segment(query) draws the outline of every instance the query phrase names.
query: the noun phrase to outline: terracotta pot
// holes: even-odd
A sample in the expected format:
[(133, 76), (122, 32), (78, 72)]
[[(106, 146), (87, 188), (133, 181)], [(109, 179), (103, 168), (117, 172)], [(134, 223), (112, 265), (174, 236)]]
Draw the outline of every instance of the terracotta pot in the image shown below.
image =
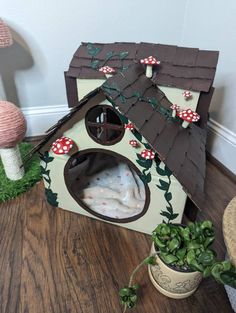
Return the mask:
[[(149, 265), (148, 268), (150, 278), (153, 284), (156, 288), (159, 291), (163, 294), (171, 298), (178, 299), (182, 299), (187, 297), (194, 293), (198, 286), (202, 278), (202, 273), (195, 271), (181, 271), (174, 269), (166, 264), (160, 259), (157, 254), (156, 259), (157, 265)], [(151, 254), (155, 253), (154, 245), (153, 243), (151, 250)]]

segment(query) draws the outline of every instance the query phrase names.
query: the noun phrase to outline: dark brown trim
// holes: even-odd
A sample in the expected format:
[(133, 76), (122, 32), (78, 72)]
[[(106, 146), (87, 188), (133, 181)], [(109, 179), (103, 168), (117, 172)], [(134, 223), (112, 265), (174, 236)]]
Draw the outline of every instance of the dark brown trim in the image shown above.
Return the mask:
[(236, 175), (232, 172), (226, 167), (218, 160), (207, 151), (206, 154), (207, 160), (215, 166), (226, 176), (233, 182), (236, 183)]
[(67, 162), (64, 168), (64, 178), (66, 186), (70, 194), (79, 205), (86, 211), (92, 215), (104, 220), (111, 222), (118, 223), (127, 223), (132, 222), (139, 219), (140, 218), (145, 215), (149, 207), (150, 201), (150, 192), (149, 188), (147, 184), (143, 182), (145, 189), (145, 193), (146, 197), (144, 207), (141, 213), (138, 214), (129, 218), (118, 219), (105, 216), (94, 211), (87, 207), (77, 196), (71, 189), (70, 185), (70, 181), (68, 173), (71, 164), (75, 156), (79, 157), (85, 154), (96, 152), (106, 153), (107, 154), (115, 157), (125, 161), (130, 166), (134, 169), (139, 176), (141, 176), (141, 172), (128, 158), (124, 157), (124, 156), (112, 151), (104, 149), (98, 149), (92, 148), (94, 149), (88, 149), (77, 152), (73, 155), (70, 158)]
[[(102, 104), (98, 104), (86, 112), (85, 119), (85, 124), (88, 135), (97, 143), (105, 146), (109, 146), (117, 143), (121, 141), (124, 135), (125, 131), (124, 124), (121, 120), (115, 109), (111, 106)], [(88, 116), (91, 112), (92, 111), (97, 108), (102, 109), (103, 109), (104, 112), (108, 109), (114, 113), (119, 120), (120, 121), (120, 125), (116, 125), (116, 124), (113, 125), (105, 120), (104, 123), (93, 123), (90, 121), (88, 121)], [(120, 134), (115, 139), (111, 140), (102, 141), (92, 134), (90, 127), (96, 128), (100, 127), (104, 127), (107, 135), (107, 130), (112, 129), (120, 131)]]
[(79, 103), (77, 87), (76, 78), (75, 78), (68, 76), (67, 77), (67, 72), (64, 72), (65, 81), (66, 87), (66, 91), (68, 103), (68, 106), (71, 107), (77, 106)]

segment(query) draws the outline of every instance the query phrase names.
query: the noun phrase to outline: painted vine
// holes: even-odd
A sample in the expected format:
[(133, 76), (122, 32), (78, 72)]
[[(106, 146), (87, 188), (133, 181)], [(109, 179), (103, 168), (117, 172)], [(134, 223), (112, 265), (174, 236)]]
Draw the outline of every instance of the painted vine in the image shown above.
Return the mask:
[(123, 63), (124, 59), (128, 56), (129, 52), (127, 51), (122, 51), (118, 53), (114, 53), (113, 51), (108, 51), (107, 53), (104, 61), (99, 60), (95, 58), (100, 52), (101, 50), (101, 48), (95, 46), (91, 43), (88, 43), (87, 46), (87, 50), (88, 54), (92, 57), (91, 62), (91, 68), (95, 69), (96, 70), (106, 65), (108, 61), (115, 57), (118, 57), (121, 63), (121, 70), (125, 70), (129, 67), (128, 66), (124, 66)]
[(58, 207), (59, 203), (58, 204), (57, 196), (58, 194), (53, 192), (51, 188), (51, 184), (50, 171), (51, 170), (47, 169), (48, 163), (52, 162), (54, 159), (54, 157), (50, 156), (49, 155), (48, 151), (46, 151), (41, 157), (41, 159), (45, 164), (44, 168), (42, 165), (40, 166), (42, 175), (45, 181), (48, 185), (49, 186), (45, 187), (45, 193), (48, 203), (52, 205), (53, 206)]

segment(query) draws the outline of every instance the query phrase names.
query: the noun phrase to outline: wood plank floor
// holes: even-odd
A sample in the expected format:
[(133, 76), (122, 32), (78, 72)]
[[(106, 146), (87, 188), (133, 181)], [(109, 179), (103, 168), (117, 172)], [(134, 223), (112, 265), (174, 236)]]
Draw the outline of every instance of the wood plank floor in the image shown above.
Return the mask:
[[(149, 236), (114, 226), (61, 210), (52, 208), (44, 199), (43, 183), (42, 182), (15, 200), (0, 205), (0, 313), (121, 313), (122, 309), (117, 296), (119, 288), (128, 282), (128, 276), (136, 264), (149, 252), (150, 244)], [(232, 312), (231, 308), (223, 287), (208, 279), (202, 282), (199, 288), (194, 295), (184, 300), (172, 300), (157, 292), (149, 280), (146, 268), (137, 275), (137, 280), (142, 286), (142, 296), (137, 308), (130, 312), (143, 313), (167, 313)], [(213, 165), (208, 163), (207, 170), (206, 193), (206, 204), (204, 210), (198, 214), (198, 219), (211, 218), (216, 225), (217, 238), (215, 245), (220, 257), (224, 256), (225, 250), (221, 230), (221, 221), (224, 208), (230, 200), (236, 193), (236, 185), (226, 177)]]

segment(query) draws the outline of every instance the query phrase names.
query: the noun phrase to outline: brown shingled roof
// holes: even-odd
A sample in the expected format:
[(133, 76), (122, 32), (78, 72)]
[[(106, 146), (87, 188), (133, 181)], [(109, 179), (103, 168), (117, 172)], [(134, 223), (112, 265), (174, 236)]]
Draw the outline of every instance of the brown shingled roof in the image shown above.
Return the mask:
[[(105, 82), (101, 88), (104, 92), (109, 100), (113, 102), (126, 117), (134, 124), (136, 128), (159, 155), (162, 161), (166, 164), (176, 177), (192, 200), (199, 206), (203, 203), (204, 195), (205, 161), (206, 129), (193, 124), (193, 123), (186, 129), (182, 128), (181, 123), (175, 122), (159, 112), (156, 107), (153, 107), (150, 103), (142, 101), (142, 99), (156, 99), (158, 104), (162, 107), (169, 109), (171, 104), (162, 91), (154, 85), (152, 81), (145, 76), (142, 65), (136, 64), (125, 71), (116, 75)], [(140, 92), (140, 97), (133, 96), (136, 92)], [(121, 97), (125, 95), (126, 101)]]
[(80, 78), (91, 78), (95, 79), (104, 78), (104, 74), (98, 71), (98, 68), (107, 65), (118, 70), (126, 68), (134, 62), (138, 62), (142, 58), (152, 55), (162, 62), (158, 67), (156, 75), (153, 76), (153, 82), (160, 85), (174, 86), (180, 88), (191, 90), (208, 92), (212, 84), (215, 74), (218, 57), (218, 51), (205, 51), (194, 48), (187, 48), (169, 45), (146, 43), (119, 43), (106, 44), (96, 43), (92, 44), (88, 43), (83, 43), (75, 53), (71, 61), (68, 72), (65, 74), (69, 77)]

